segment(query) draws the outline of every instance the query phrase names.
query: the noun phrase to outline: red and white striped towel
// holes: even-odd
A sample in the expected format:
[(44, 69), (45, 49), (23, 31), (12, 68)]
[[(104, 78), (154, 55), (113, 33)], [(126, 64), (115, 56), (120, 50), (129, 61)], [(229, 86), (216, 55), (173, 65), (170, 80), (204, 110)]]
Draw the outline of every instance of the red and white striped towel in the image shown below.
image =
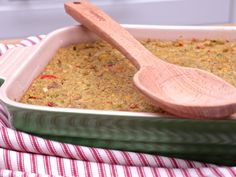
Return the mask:
[[(154, 155), (113, 150), (102, 149), (68, 144), (52, 141), (37, 137), (12, 129), (9, 122), (9, 115), (4, 105), (0, 105), (0, 177), (21, 176), (67, 176), (90, 177), (155, 177), (186, 177), (195, 176), (203, 177), (207, 176), (226, 177), (236, 177), (236, 167), (222, 167), (214, 165), (190, 161)], [(45, 36), (30, 37), (18, 44), (12, 45), (0, 44), (0, 55), (3, 55), (9, 48), (16, 47), (21, 47), (33, 45), (40, 42)]]

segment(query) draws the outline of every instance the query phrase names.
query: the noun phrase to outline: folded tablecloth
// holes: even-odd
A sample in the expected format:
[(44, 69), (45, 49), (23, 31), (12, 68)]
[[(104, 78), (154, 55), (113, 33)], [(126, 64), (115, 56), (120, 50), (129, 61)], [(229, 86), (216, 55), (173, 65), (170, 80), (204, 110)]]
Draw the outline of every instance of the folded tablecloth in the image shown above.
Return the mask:
[[(236, 177), (236, 167), (232, 167), (218, 166), (211, 164), (190, 161), (179, 159), (147, 154), (130, 152), (87, 147), (52, 141), (41, 138), (15, 130), (11, 126), (9, 120), (9, 115), (4, 105), (0, 104), (0, 177), (21, 176), (68, 176), (91, 177), (156, 177), (182, 177), (197, 176), (201, 177), (205, 176), (209, 177), (213, 176), (222, 177)], [(3, 55), (9, 48), (18, 47), (30, 46), (40, 42), (45, 36), (41, 35), (39, 36), (32, 36), (22, 41), (18, 44), (12, 45), (0, 44), (0, 55)]]

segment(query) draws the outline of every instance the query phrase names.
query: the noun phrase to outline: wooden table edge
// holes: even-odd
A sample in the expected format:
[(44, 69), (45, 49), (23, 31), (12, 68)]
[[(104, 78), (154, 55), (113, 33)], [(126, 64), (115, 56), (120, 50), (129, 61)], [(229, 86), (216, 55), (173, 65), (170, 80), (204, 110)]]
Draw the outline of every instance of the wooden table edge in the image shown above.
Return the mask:
[(22, 39), (3, 39), (5, 40), (0, 40), (0, 43), (7, 44), (15, 44), (19, 43)]

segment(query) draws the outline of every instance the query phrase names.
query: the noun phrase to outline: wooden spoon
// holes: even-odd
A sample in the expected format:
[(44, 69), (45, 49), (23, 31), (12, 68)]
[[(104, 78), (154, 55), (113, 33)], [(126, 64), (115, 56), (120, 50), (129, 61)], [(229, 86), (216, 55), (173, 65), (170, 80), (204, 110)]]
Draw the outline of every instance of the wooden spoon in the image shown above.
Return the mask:
[(151, 100), (154, 105), (159, 106), (168, 112), (178, 116), (189, 118), (210, 118), (208, 119), (227, 117), (236, 111), (236, 88), (210, 73), (197, 69), (191, 68), (187, 68), (164, 62), (155, 56), (150, 52), (141, 44), (128, 32), (101, 10), (87, 1), (81, 1), (79, 2), (69, 2), (65, 3), (65, 11), (76, 20), (80, 22), (90, 30), (96, 33), (100, 37), (115, 47), (135, 65), (138, 70), (134, 77), (134, 82), (137, 88)]

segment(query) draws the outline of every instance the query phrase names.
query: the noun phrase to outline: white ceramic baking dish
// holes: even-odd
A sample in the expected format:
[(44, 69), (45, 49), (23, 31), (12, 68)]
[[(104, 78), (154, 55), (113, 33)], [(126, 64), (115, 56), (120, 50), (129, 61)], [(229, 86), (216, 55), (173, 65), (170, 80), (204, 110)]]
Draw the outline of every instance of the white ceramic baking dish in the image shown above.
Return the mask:
[[(41, 136), (61, 141), (91, 146), (147, 152), (178, 156), (198, 160), (212, 161), (214, 155), (214, 162), (218, 162), (214, 154), (218, 154), (218, 160), (222, 162), (225, 155), (225, 151), (229, 152), (229, 157), (236, 157), (236, 152), (232, 149), (236, 149), (236, 122), (234, 118), (226, 120), (196, 120), (177, 118), (169, 115), (150, 113), (145, 113), (114, 111), (91, 110), (83, 109), (61, 108), (23, 104), (18, 102), (33, 80), (43, 71), (45, 67), (59, 48), (78, 43), (97, 40), (97, 36), (90, 32), (85, 28), (81, 26), (72, 26), (57, 30), (48, 35), (41, 43), (30, 47), (20, 47), (11, 49), (0, 58), (0, 96), (1, 100), (7, 107), (10, 113), (12, 126), (20, 130)], [(160, 26), (122, 25), (138, 39), (160, 39), (165, 40), (188, 39), (223, 39), (231, 41), (236, 41), (236, 27), (205, 27), (183, 26)], [(227, 164), (231, 163), (230, 158), (226, 158)]]

